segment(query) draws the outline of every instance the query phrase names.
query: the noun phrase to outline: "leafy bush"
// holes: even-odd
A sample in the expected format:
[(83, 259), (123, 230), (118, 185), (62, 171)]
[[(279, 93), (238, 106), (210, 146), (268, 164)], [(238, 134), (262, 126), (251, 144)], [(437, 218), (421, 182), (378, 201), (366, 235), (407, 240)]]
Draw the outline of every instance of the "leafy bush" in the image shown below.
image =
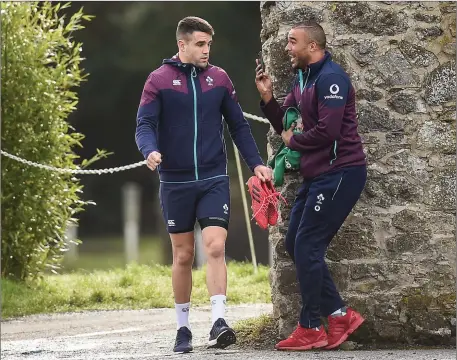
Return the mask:
[[(73, 41), (72, 32), (83, 28), (81, 22), (92, 17), (83, 14), (82, 9), (66, 20), (61, 11), (70, 5), (53, 5), (48, 2), (1, 2), (2, 23), (1, 27), (2, 55), (1, 116), (1, 145), (3, 150), (31, 161), (61, 168), (79, 168), (73, 161), (79, 157), (72, 150), (77, 146), (81, 146), (82, 134), (76, 132), (65, 120), (76, 107), (78, 100), (75, 90), (86, 77), (81, 68), (81, 44)], [(76, 222), (74, 215), (82, 210), (87, 203), (81, 200), (78, 193), (83, 192), (79, 180), (70, 174), (61, 174), (23, 164), (2, 156), (1, 226), (1, 275), (5, 277), (23, 280), (40, 276), (46, 269), (56, 272), (66, 248), (65, 231), (69, 222)], [(85, 166), (107, 154), (101, 151), (92, 159), (81, 164)]]

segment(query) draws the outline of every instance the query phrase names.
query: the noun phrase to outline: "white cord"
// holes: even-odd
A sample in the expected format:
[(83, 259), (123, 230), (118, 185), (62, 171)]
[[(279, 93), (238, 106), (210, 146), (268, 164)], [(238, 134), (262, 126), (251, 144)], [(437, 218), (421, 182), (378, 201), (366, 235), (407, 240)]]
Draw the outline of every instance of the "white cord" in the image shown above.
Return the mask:
[[(3, 150), (0, 150), (1, 154), (7, 157), (30, 166), (36, 167), (60, 173), (73, 174), (96, 174), (98, 175), (118, 172), (135, 168), (141, 166), (146, 165), (147, 161), (145, 160), (135, 163), (119, 167), (91, 170), (73, 169), (59, 168), (30, 161), (9, 153)], [(265, 123), (270, 123), (267, 119), (248, 113), (243, 112), (243, 115), (247, 118), (260, 122)]]

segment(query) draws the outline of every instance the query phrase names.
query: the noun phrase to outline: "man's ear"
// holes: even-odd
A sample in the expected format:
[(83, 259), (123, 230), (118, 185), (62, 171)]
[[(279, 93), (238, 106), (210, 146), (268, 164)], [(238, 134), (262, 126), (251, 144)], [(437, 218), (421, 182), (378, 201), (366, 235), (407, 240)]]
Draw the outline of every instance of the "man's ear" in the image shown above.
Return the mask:
[(179, 50), (183, 52), (185, 51), (185, 49), (186, 41), (182, 39), (179, 39), (177, 43), (178, 47)]
[(318, 51), (319, 49), (316, 43), (315, 42), (311, 42), (310, 45), (312, 51), (315, 52), (313, 51)]

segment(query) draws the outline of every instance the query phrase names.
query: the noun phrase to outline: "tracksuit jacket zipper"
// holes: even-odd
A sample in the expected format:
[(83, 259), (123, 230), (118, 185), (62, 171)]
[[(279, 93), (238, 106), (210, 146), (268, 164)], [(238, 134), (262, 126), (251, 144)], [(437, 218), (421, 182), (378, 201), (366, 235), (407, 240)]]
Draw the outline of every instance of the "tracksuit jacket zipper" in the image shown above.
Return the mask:
[(197, 134), (198, 129), (197, 108), (197, 94), (195, 85), (194, 80), (197, 76), (196, 70), (195, 67), (192, 67), (191, 74), (191, 80), (193, 89), (194, 103), (194, 159), (195, 175), (195, 179), (197, 180), (199, 179), (198, 172), (197, 151), (197, 138), (198, 132)]

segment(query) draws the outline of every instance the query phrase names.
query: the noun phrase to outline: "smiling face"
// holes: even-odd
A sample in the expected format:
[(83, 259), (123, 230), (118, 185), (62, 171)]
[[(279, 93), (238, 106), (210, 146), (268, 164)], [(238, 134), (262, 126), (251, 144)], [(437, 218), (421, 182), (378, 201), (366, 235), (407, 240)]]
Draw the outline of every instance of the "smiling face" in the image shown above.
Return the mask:
[(287, 45), (285, 49), (287, 51), (290, 58), (291, 64), (294, 69), (299, 68), (306, 68), (311, 62), (313, 55), (317, 48), (315, 42), (310, 40), (304, 29), (300, 28), (294, 28), (289, 31), (288, 36), (288, 41)]
[(288, 52), (293, 70), (298, 68), (305, 69), (310, 64), (319, 61), (324, 54), (326, 45), (325, 34), (323, 30), (319, 25), (313, 23), (310, 25), (298, 25), (294, 27), (289, 31), (287, 39), (288, 41), (287, 45), (285, 49)]
[(181, 61), (194, 64), (196, 66), (204, 68), (208, 65), (210, 50), (212, 43), (212, 36), (204, 32), (199, 31), (195, 31), (191, 34), (186, 34), (184, 38), (178, 40), (178, 46), (179, 48)]

